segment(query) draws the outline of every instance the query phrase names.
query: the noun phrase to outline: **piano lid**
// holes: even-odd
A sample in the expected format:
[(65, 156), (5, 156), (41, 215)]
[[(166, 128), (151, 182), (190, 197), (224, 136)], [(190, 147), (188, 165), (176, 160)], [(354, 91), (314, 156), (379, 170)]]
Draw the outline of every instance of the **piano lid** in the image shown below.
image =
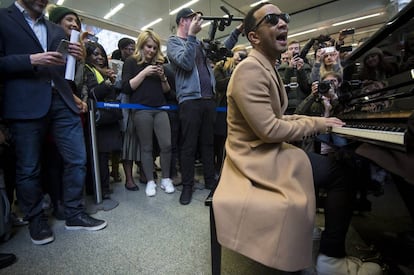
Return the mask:
[(412, 1), (390, 20), (364, 43), (347, 56), (344, 62), (343, 81), (339, 97), (347, 106), (363, 102), (374, 96), (378, 98), (385, 94), (387, 98), (392, 97), (394, 92), (398, 94), (399, 98), (403, 94), (410, 96), (414, 91), (414, 1)]
[(372, 48), (377, 47), (387, 51), (389, 50), (397, 56), (400, 56), (400, 53), (408, 50), (412, 55), (414, 51), (414, 29), (413, 27), (414, 1), (410, 1), (400, 12), (395, 15), (381, 28), (367, 40), (350, 54), (346, 57), (346, 64), (349, 64), (359, 60)]
[(384, 147), (406, 151), (413, 150), (414, 131), (413, 127), (414, 117), (414, 1), (412, 1), (363, 44), (349, 55), (345, 61), (343, 82), (340, 89), (339, 98), (343, 106), (341, 113), (336, 115), (347, 123), (346, 128), (338, 130), (340, 134), (356, 139), (360, 139), (365, 142), (380, 144)]

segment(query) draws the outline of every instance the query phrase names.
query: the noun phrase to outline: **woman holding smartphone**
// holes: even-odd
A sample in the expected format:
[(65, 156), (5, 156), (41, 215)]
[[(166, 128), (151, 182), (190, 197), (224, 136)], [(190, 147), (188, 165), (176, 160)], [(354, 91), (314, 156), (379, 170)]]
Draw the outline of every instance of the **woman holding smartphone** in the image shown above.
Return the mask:
[(343, 71), (340, 61), (339, 52), (332, 45), (331, 47), (327, 47), (318, 49), (315, 54), (315, 61), (311, 73), (311, 79), (312, 83), (316, 81), (320, 81), (322, 76), (329, 72), (334, 72), (338, 74), (342, 77)]
[(159, 36), (153, 31), (148, 30), (140, 33), (137, 39), (137, 44), (134, 54), (127, 59), (124, 64), (122, 76), (123, 84), (122, 93), (130, 94), (130, 103), (134, 103), (143, 105), (150, 108), (141, 109), (132, 111), (132, 115), (136, 133), (139, 139), (141, 151), (141, 160), (145, 174), (147, 178), (146, 195), (150, 197), (155, 195), (157, 186), (153, 177), (153, 133), (155, 133), (160, 149), (160, 160), (162, 175), (160, 186), (166, 193), (173, 193), (175, 190), (170, 177), (171, 151), (171, 133), (168, 115), (166, 111), (150, 107), (159, 107), (166, 104), (166, 99), (164, 94), (169, 92), (171, 88), (165, 75), (163, 66), (164, 58), (161, 53)]

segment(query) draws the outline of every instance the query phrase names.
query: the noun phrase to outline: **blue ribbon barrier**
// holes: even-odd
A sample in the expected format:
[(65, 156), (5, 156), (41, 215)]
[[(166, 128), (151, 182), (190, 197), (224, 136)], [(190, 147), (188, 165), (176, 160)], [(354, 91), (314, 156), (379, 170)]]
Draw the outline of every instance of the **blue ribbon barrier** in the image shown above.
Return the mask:
[(216, 107), (216, 112), (227, 112), (227, 107)]
[[(176, 105), (166, 105), (158, 107), (151, 107), (139, 104), (122, 103), (106, 102), (96, 102), (96, 107), (99, 108), (114, 108), (125, 109), (146, 110), (157, 110), (174, 111), (178, 110), (178, 106)], [(216, 112), (227, 112), (227, 107), (216, 107)]]

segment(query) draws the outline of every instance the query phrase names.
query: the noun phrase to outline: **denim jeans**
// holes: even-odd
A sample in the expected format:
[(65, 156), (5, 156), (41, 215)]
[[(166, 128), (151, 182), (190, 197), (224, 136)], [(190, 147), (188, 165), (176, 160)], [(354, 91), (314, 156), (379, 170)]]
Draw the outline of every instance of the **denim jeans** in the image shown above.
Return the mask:
[(42, 147), (47, 132), (51, 132), (64, 163), (64, 170), (62, 176), (65, 212), (66, 218), (74, 217), (83, 211), (84, 207), (82, 199), (86, 168), (86, 158), (85, 145), (83, 131), (79, 114), (76, 114), (70, 110), (58, 94), (53, 94), (51, 106), (46, 116), (38, 119), (28, 120), (11, 120), (10, 126), (16, 149), (16, 192), (20, 207), (24, 214), (26, 219), (30, 219), (42, 213), (42, 206), (43, 192), (41, 182), (40, 166), (41, 159), (40, 159)]

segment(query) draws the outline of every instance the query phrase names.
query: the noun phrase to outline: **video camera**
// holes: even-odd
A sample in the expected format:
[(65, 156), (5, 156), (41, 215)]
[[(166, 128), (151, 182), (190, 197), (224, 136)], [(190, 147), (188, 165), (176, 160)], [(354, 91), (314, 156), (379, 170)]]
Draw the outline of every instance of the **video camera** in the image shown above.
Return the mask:
[(227, 17), (220, 17), (202, 16), (201, 18), (204, 20), (209, 20), (213, 21), (210, 27), (209, 34), (209, 38), (203, 39), (203, 46), (207, 56), (212, 62), (217, 62), (233, 55), (231, 49), (227, 49), (224, 44), (220, 41), (214, 39), (217, 29), (223, 32), (226, 26), (230, 26), (232, 21), (243, 21), (243, 18), (237, 18), (233, 17), (228, 10), (224, 6), (220, 6), (220, 9), (226, 13)]

